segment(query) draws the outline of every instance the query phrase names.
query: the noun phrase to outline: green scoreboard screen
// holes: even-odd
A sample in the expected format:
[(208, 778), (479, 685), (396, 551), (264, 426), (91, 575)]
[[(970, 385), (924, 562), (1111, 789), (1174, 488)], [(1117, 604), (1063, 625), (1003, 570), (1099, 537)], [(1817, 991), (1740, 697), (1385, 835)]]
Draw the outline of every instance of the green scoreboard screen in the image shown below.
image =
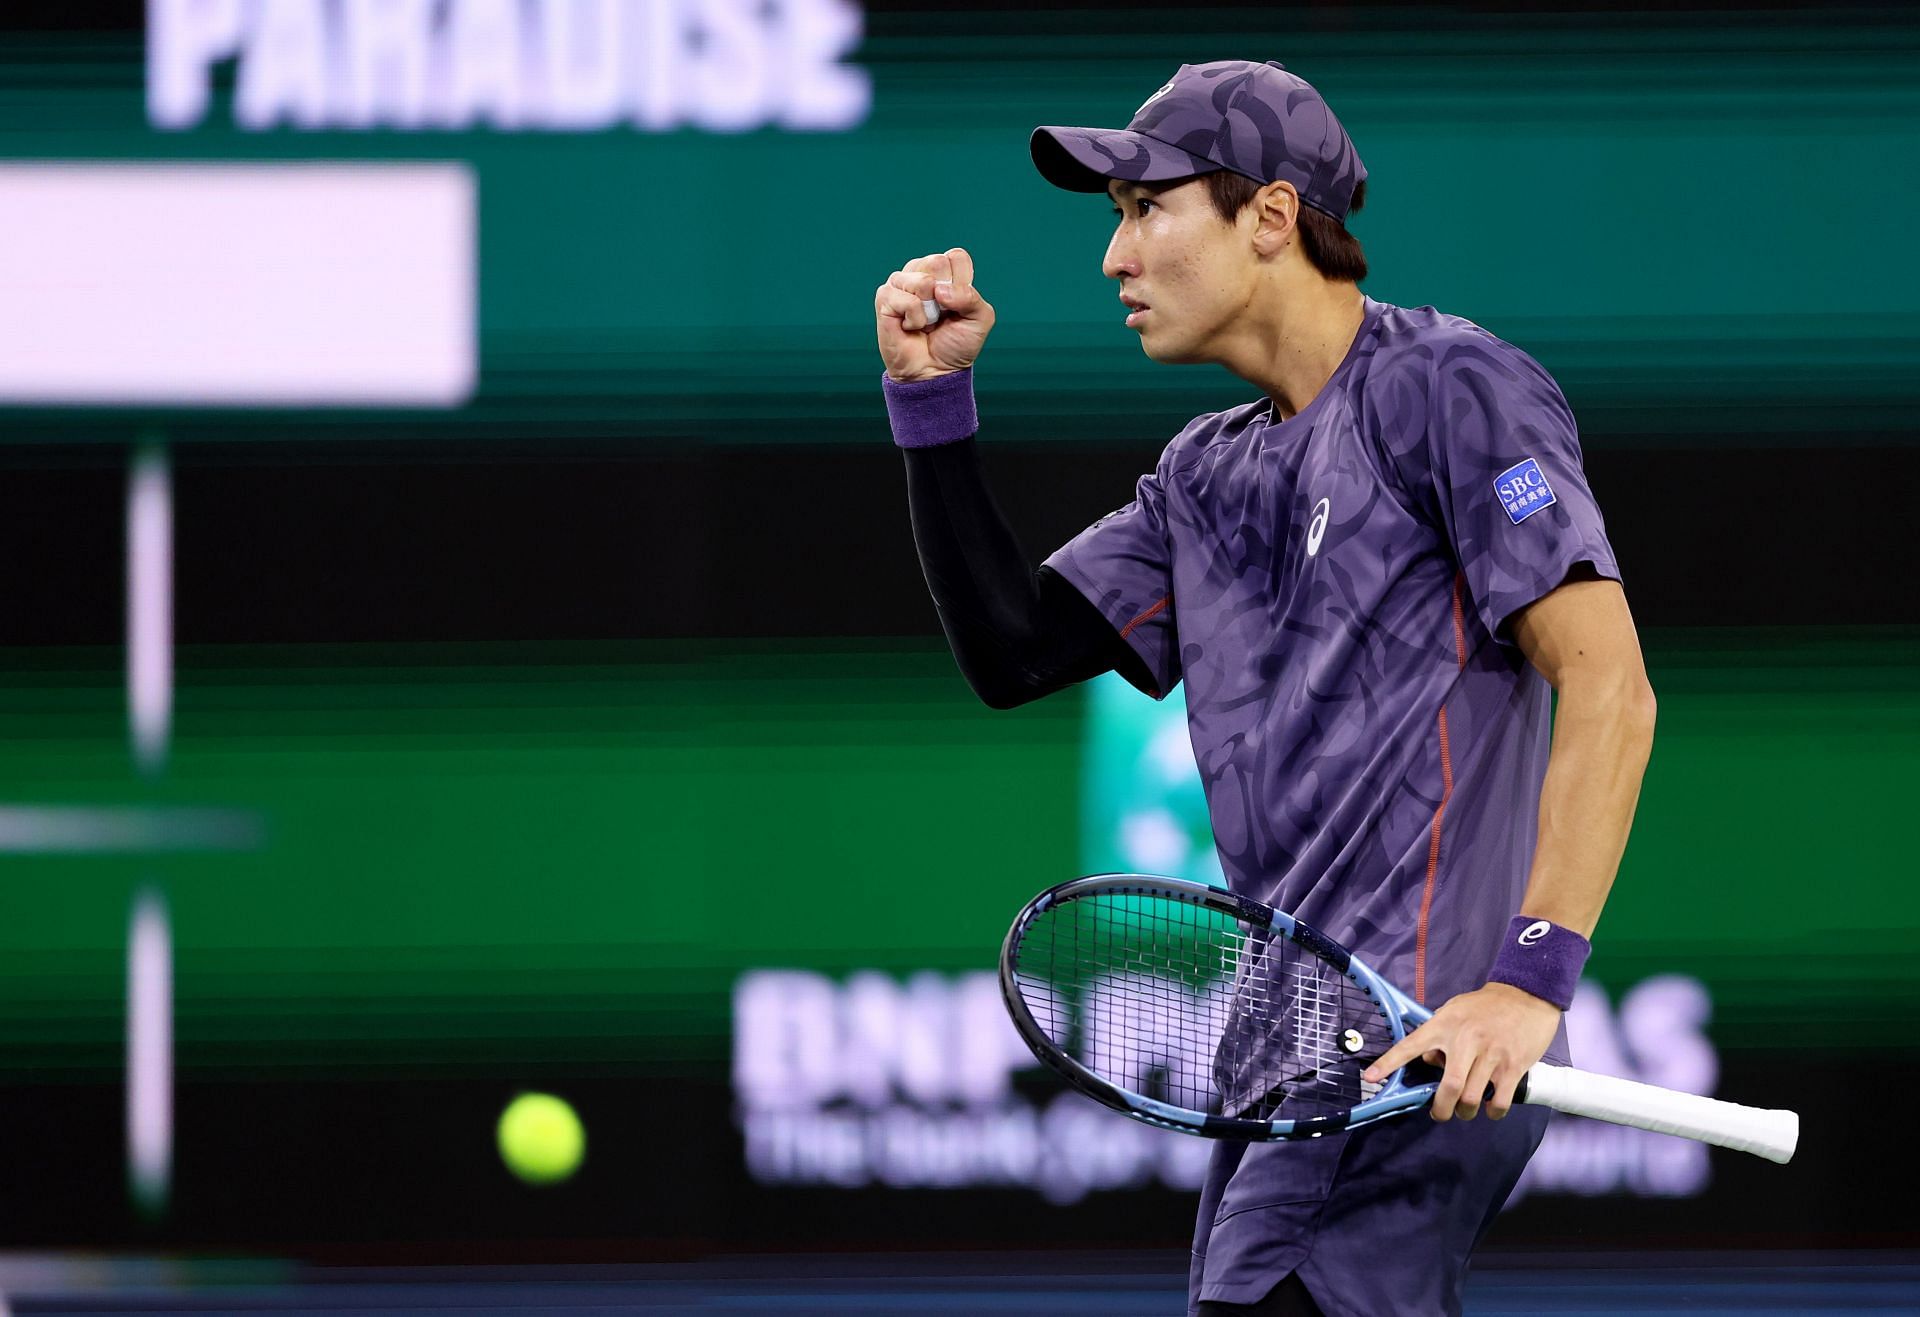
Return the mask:
[[(317, 380), (249, 370), (245, 387), (203, 393), (236, 415), (167, 419), (176, 436), (267, 437), (388, 432), (552, 438), (556, 433), (732, 443), (851, 440), (873, 431), (870, 293), (889, 271), (920, 253), (965, 244), (999, 313), (994, 370), (980, 372), (981, 399), (1008, 434), (1084, 439), (1158, 432), (1241, 397), (1218, 373), (1161, 370), (1132, 349), (1099, 268), (1109, 217), (1104, 201), (1050, 188), (1030, 166), (1025, 141), (1036, 123), (1121, 123), (1180, 60), (1273, 52), (1323, 90), (1363, 152), (1372, 204), (1354, 218), (1382, 300), (1463, 314), (1526, 347), (1557, 376), (1589, 432), (1870, 432), (1900, 428), (1920, 397), (1920, 271), (1903, 259), (1905, 217), (1920, 207), (1920, 157), (1920, 48), (1899, 14), (1834, 14), (1830, 22), (1520, 19), (1414, 10), (1160, 9), (933, 11), (820, 0), (362, 5), (303, 0), (155, 0), (129, 31), (0, 33), (9, 112), (0, 128), (0, 186), (61, 318), (73, 315), (73, 266), (96, 270), (104, 234), (21, 207), (36, 163), (101, 169), (115, 244), (148, 243), (156, 269), (194, 253), (196, 277), (124, 292), (169, 310), (317, 265), (331, 282), (283, 290), (282, 316), (350, 351), (350, 316), (401, 345)], [(190, 384), (51, 380), (0, 365), (0, 402), (178, 401)], [(101, 416), (38, 413), (14, 437), (83, 439), (117, 432)], [(288, 163), (339, 170), (359, 200), (294, 196)], [(228, 186), (287, 198), (259, 224), (242, 224)], [(303, 388), (330, 408), (263, 421), (248, 404), (271, 405)], [(156, 203), (151, 165), (213, 170)], [(265, 310), (233, 328), (234, 351), (282, 332)], [(1841, 209), (1855, 269), (1835, 269), (1828, 235)], [(410, 391), (389, 377), (417, 364)]]

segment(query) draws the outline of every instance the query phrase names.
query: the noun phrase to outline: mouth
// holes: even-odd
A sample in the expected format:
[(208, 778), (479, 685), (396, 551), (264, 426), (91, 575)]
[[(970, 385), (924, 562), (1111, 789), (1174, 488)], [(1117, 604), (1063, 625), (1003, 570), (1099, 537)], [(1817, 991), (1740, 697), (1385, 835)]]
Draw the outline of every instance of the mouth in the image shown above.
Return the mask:
[(1137, 328), (1142, 319), (1151, 309), (1148, 304), (1129, 294), (1123, 292), (1119, 297), (1128, 311), (1125, 321), (1126, 326), (1130, 328)]
[(1130, 328), (1138, 328), (1146, 315), (1150, 312), (1151, 308), (1143, 306), (1129, 312), (1125, 319), (1125, 325)]

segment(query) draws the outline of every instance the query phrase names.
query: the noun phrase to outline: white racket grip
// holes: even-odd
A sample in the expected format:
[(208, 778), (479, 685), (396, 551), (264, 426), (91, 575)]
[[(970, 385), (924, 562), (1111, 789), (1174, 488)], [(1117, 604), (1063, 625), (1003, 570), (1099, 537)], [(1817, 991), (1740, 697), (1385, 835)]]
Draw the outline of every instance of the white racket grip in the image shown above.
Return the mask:
[(923, 310), (926, 317), (928, 327), (930, 327), (941, 319), (942, 310), (938, 302), (933, 299), (923, 299)]
[(1652, 1131), (1675, 1135), (1758, 1155), (1783, 1165), (1791, 1158), (1797, 1145), (1799, 1118), (1794, 1111), (1755, 1108), (1614, 1077), (1541, 1062), (1528, 1070), (1523, 1100), (1559, 1111)]

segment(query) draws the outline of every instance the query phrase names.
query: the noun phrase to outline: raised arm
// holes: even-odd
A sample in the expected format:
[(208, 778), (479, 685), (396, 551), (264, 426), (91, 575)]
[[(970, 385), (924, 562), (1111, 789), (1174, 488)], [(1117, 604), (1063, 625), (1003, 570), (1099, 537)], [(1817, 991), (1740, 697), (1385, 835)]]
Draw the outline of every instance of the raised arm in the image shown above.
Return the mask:
[[(978, 426), (971, 389), (971, 368), (993, 323), (993, 310), (973, 285), (973, 261), (962, 248), (910, 261), (876, 291), (877, 333), (886, 372), (883, 383), (896, 442), (903, 449), (915, 542), (929, 588), (958, 665), (975, 693), (992, 708), (1011, 708), (1119, 666), (1134, 680), (1148, 680), (1144, 665), (1104, 618), (1073, 586), (1047, 568), (1034, 571), (987, 486), (974, 433)], [(930, 324), (924, 307), (935, 302), (942, 315)]]

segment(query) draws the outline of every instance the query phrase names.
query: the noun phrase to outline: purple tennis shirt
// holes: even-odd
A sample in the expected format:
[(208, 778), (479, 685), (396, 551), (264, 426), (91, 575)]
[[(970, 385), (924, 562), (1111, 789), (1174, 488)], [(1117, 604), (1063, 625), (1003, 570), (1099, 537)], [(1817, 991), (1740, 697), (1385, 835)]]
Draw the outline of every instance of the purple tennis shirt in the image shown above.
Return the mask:
[(1364, 322), (1332, 378), (1298, 415), (1276, 422), (1268, 400), (1196, 418), (1167, 447), (1129, 505), (1101, 519), (1046, 559), (1111, 621), (1152, 672), (1158, 698), (1184, 680), (1192, 743), (1224, 872), (1233, 889), (1294, 913), (1344, 943), (1430, 1007), (1482, 985), (1528, 877), (1548, 747), (1551, 690), (1511, 639), (1512, 615), (1551, 591), (1581, 562), (1616, 580), (1619, 574), (1581, 464), (1574, 418), (1554, 380), (1525, 353), (1462, 318), (1364, 299)]

